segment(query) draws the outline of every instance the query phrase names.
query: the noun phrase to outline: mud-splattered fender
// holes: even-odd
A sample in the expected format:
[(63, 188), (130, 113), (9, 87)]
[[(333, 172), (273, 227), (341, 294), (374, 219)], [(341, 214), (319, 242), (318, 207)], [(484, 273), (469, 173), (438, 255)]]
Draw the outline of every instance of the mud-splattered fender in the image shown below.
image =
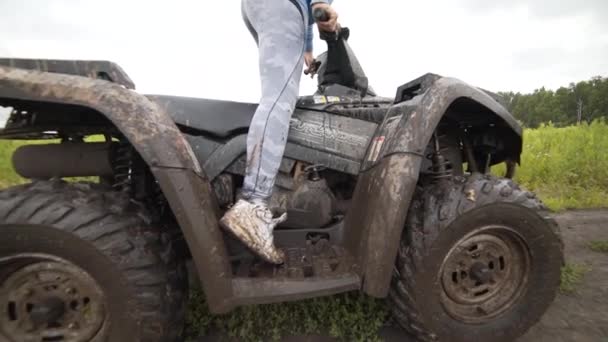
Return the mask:
[(5, 67), (0, 66), (0, 99), (5, 99), (43, 103), (58, 103), (85, 107), (96, 111), (111, 121), (131, 143), (152, 170), (178, 221), (188, 244), (199, 273), (211, 310), (215, 312), (227, 312), (231, 307), (226, 298), (231, 298), (231, 273), (222, 234), (218, 226), (219, 209), (211, 186), (194, 155), (190, 146), (167, 113), (143, 96), (115, 83), (83, 77)]
[(461, 99), (465, 99), (484, 115), (493, 115), (510, 143), (507, 153), (512, 160), (519, 160), (522, 146), (522, 129), (508, 111), (486, 92), (468, 85), (461, 81), (429, 74), (405, 85), (399, 89), (395, 103), (376, 132), (368, 150), (354, 195), (353, 203), (345, 222), (347, 241), (347, 246), (358, 259), (364, 281), (363, 290), (372, 296), (383, 297), (387, 295), (402, 232), (410, 204), (418, 179), (424, 152), (437, 126), (451, 106)]
[[(491, 117), (501, 129), (502, 134), (507, 135), (512, 145), (508, 146), (510, 156), (518, 161), (522, 146), (522, 129), (514, 117), (494, 98), (487, 92), (469, 85), (457, 79), (441, 77), (433, 74), (428, 74), (399, 88), (394, 106), (390, 108), (385, 119), (378, 129), (373, 141), (383, 141), (382, 146), (371, 146), (362, 169), (367, 170), (385, 156), (397, 153), (406, 153), (423, 154), (436, 128), (448, 111), (460, 102), (466, 100), (469, 111), (477, 111), (482, 115)], [(454, 115), (451, 119), (458, 120), (458, 116)]]

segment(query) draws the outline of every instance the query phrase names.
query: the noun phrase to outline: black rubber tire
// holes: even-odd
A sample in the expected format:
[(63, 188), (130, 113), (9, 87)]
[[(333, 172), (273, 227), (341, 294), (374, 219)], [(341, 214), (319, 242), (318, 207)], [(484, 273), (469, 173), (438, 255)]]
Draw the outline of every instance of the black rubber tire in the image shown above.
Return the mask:
[(125, 196), (97, 184), (83, 183), (66, 183), (62, 181), (44, 181), (12, 188), (0, 191), (0, 257), (23, 253), (44, 253), (64, 259), (83, 269), (94, 278), (106, 297), (109, 324), (104, 326), (95, 341), (178, 341), (181, 336), (184, 319), (187, 289), (187, 275), (184, 262), (176, 258), (168, 234), (158, 227), (151, 224), (145, 212)]
[[(523, 334), (538, 321), (555, 298), (560, 282), (560, 271), (563, 264), (563, 246), (556, 223), (549, 215), (548, 209), (530, 192), (522, 190), (512, 180), (500, 179), (486, 175), (475, 174), (465, 178), (457, 178), (450, 182), (418, 189), (413, 200), (404, 230), (389, 298), (394, 319), (407, 331), (421, 341), (512, 341)], [(442, 283), (438, 278), (442, 263), (454, 244), (476, 228), (492, 224), (502, 224), (513, 228), (521, 236), (532, 256), (528, 281), (524, 293), (506, 311), (486, 322), (475, 324), (468, 324), (451, 316), (441, 303)]]

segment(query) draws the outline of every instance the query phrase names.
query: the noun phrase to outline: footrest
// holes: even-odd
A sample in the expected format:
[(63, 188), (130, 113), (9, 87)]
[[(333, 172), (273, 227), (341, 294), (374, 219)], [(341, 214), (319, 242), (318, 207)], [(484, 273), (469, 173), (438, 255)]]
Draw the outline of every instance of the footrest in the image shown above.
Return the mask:
[(286, 259), (284, 264), (278, 266), (267, 263), (259, 259), (244, 259), (239, 261), (235, 268), (237, 277), (258, 278), (287, 278), (300, 279), (321, 276), (329, 276), (354, 271), (354, 260), (345, 249), (339, 246), (332, 245), (326, 240), (321, 240), (315, 243), (309, 243), (304, 247), (296, 247), (284, 248)]
[(339, 246), (332, 245), (324, 239), (315, 243), (310, 243), (305, 247), (299, 247), (285, 248), (286, 258), (284, 265), (273, 265), (257, 259), (246, 259), (238, 262), (233, 281), (233, 292), (238, 305), (258, 304), (297, 300), (328, 295), (360, 289), (361, 282), (354, 260), (346, 250)]

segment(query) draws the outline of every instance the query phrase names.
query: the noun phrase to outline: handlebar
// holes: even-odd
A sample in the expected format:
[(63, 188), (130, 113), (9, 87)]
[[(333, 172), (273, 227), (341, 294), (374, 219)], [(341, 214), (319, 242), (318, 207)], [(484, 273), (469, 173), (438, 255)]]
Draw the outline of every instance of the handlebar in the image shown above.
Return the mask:
[[(322, 8), (315, 8), (313, 11), (313, 16), (316, 22), (318, 23), (322, 22), (326, 22), (330, 20), (330, 15), (326, 9)], [(340, 38), (340, 34), (341, 28), (339, 24), (338, 24), (336, 32), (327, 32), (320, 30), (320, 38), (328, 42), (335, 41)]]
[(313, 12), (313, 16), (316, 22), (325, 22), (329, 20), (331, 18), (330, 17), (326, 10), (322, 8), (315, 8)]

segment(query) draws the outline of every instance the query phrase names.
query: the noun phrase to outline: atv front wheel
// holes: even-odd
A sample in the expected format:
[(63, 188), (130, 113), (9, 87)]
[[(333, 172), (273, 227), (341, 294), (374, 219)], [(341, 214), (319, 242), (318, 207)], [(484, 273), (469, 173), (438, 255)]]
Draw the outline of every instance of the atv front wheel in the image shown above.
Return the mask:
[(436, 184), (417, 192), (411, 206), (402, 240), (390, 296), (394, 317), (407, 330), (422, 341), (511, 341), (520, 336), (539, 320), (554, 299), (560, 282), (560, 270), (563, 263), (562, 245), (556, 223), (548, 215), (548, 211), (532, 193), (521, 190), (513, 181), (476, 174), (468, 178)]
[(159, 228), (146, 223), (146, 216), (125, 196), (94, 184), (70, 184), (59, 181), (36, 183), (0, 191), (0, 305), (0, 341), (50, 341), (73, 342), (98, 341), (176, 341), (180, 334), (183, 321), (186, 284), (184, 265), (175, 258), (170, 242)]

